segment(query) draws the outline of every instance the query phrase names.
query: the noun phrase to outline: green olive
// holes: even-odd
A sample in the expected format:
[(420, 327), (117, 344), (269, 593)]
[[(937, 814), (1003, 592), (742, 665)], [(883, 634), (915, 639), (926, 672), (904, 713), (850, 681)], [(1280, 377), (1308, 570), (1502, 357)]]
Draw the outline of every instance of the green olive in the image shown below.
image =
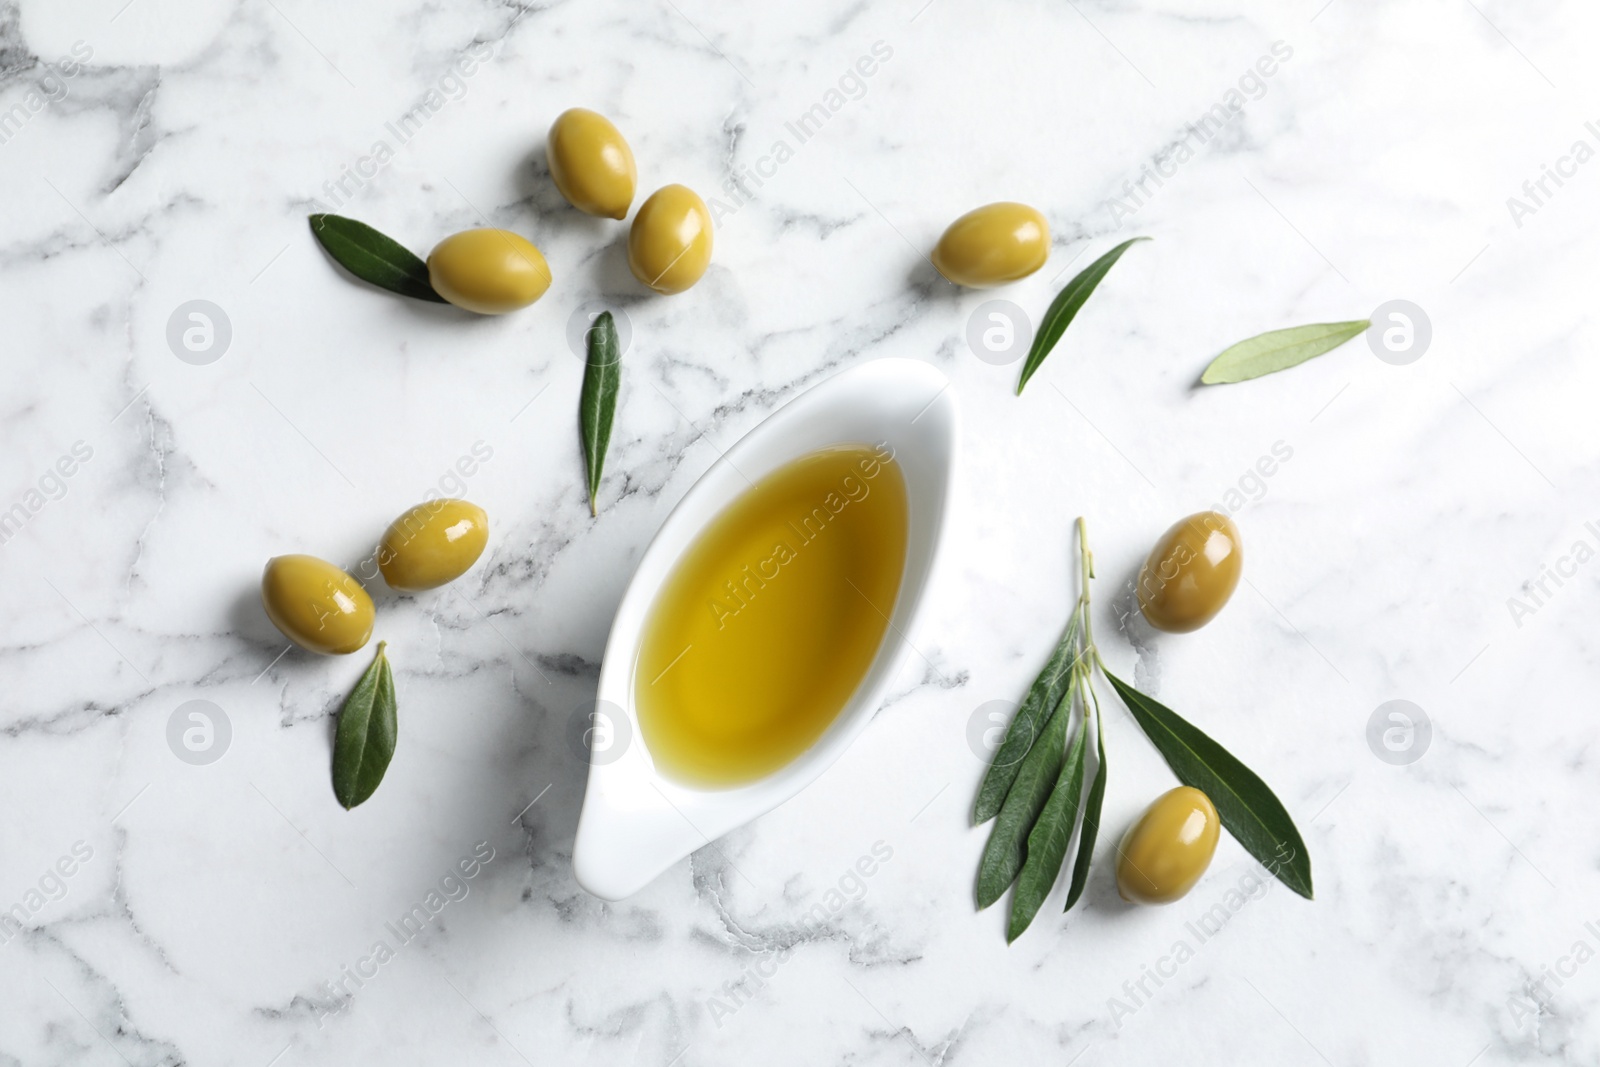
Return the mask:
[(1136, 587), (1142, 613), (1151, 625), (1165, 632), (1182, 633), (1193, 631), (1209, 622), (1227, 603), (1239, 582), (1242, 566), (1242, 545), (1237, 527), (1228, 516), (1215, 512), (1201, 512), (1182, 519), (1162, 535), (1143, 564)]
[(1018, 280), (1038, 270), (1048, 259), (1050, 243), (1048, 223), (1040, 212), (1027, 205), (1011, 202), (997, 202), (978, 208), (960, 217), (945, 230), (932, 255), (933, 264), (945, 278), (955, 284), (973, 288), (987, 288)]
[(617, 219), (625, 218), (635, 193), (636, 167), (630, 147), (615, 126), (603, 116), (588, 109), (572, 108), (559, 115), (548, 134), (548, 161), (552, 177), (561, 194), (575, 207), (586, 214)]
[(1219, 838), (1220, 820), (1212, 802), (1201, 790), (1182, 785), (1158, 797), (1125, 834), (1119, 847), (1116, 874), (1119, 893), (1127, 901), (1146, 904), (1162, 904), (1174, 902), (1188, 893), (1208, 868)]
[(657, 190), (641, 206), (632, 223), (628, 240), (628, 264), (635, 278), (658, 293), (675, 294), (690, 288), (703, 276), (710, 262), (712, 251), (712, 223), (706, 205), (696, 193), (683, 185), (673, 184)]
[(483, 552), (488, 536), (487, 515), (481, 507), (459, 499), (437, 499), (422, 503), (406, 511), (391, 524), (379, 546), (378, 564), (385, 581), (394, 589), (404, 591), (422, 591), (443, 585), (457, 578), (472, 566)]
[(481, 228), (461, 232), (446, 238), (435, 247), (427, 261), (430, 281), (434, 289), (452, 304), (482, 314), (502, 314), (530, 305), (546, 292), (552, 280), (551, 272), (542, 254), (533, 244), (518, 234), (501, 229)]
[(347, 654), (364, 647), (373, 630), (375, 606), (367, 592), (355, 578), (329, 562), (307, 555), (294, 554), (270, 558), (263, 573), (261, 595), (267, 616), (282, 633), (304, 649), (321, 654)]

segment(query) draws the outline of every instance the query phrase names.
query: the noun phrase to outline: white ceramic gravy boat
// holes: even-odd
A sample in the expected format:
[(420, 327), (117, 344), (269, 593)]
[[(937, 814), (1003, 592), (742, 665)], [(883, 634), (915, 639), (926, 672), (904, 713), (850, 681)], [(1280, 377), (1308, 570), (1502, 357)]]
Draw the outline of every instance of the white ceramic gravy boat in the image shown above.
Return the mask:
[[(637, 892), (681, 858), (793, 797), (835, 761), (866, 726), (911, 649), (905, 639), (923, 605), (950, 506), (957, 427), (957, 406), (946, 375), (927, 363), (906, 359), (881, 359), (844, 371), (803, 393), (757, 426), (708, 469), (670, 514), (643, 555), (615, 616), (600, 672), (597, 709), (621, 720), (611, 723), (611, 744), (591, 749), (591, 764), (573, 854), (577, 883), (595, 896), (616, 901)], [(796, 759), (762, 779), (732, 788), (696, 788), (660, 775), (639, 729), (633, 677), (644, 619), (664, 581), (709, 521), (760, 478), (795, 458), (836, 444), (888, 442), (906, 478), (909, 514), (907, 556), (900, 589), (882, 645), (850, 700), (822, 736)]]

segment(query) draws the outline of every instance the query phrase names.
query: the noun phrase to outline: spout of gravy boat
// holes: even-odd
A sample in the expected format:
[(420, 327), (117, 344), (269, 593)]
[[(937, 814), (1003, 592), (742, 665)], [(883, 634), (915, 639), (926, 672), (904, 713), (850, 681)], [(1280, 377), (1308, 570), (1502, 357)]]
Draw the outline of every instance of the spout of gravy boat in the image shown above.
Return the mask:
[[(587, 892), (612, 901), (636, 893), (681, 858), (793, 797), (832, 764), (864, 729), (911, 649), (906, 639), (923, 607), (950, 505), (958, 418), (956, 400), (945, 375), (927, 363), (908, 359), (881, 359), (845, 371), (806, 391), (758, 425), (709, 468), (671, 513), (646, 550), (617, 610), (600, 673), (596, 709), (597, 726), (609, 728), (608, 744), (592, 746), (589, 775), (573, 853), (576, 880)], [(665, 580), (708, 523), (751, 486), (790, 461), (833, 445), (887, 443), (905, 477), (908, 515), (906, 559), (898, 593), (881, 645), (851, 697), (818, 740), (789, 763), (760, 779), (730, 788), (701, 788), (661, 775), (642, 734), (635, 697), (634, 674), (646, 617)]]

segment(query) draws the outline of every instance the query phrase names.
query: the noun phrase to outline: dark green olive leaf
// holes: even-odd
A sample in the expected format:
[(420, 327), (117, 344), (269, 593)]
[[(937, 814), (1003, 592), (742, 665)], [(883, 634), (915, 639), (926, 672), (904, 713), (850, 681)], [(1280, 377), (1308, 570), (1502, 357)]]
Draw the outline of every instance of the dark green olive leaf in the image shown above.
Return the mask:
[(1223, 824), (1249, 853), (1289, 888), (1309, 900), (1313, 895), (1310, 859), (1304, 843), (1285, 808), (1263, 781), (1214, 740), (1171, 710), (1106, 671), (1106, 675), (1137, 722), (1182, 783), (1200, 790), (1211, 799)]
[(974, 810), (974, 825), (980, 825), (998, 814), (1044, 721), (1060, 702), (1068, 687), (1072, 669), (1080, 655), (1077, 645), (1078, 617), (1075, 612), (1059, 643), (1011, 720), (980, 786)]
[[(1029, 925), (1059, 877), (1077, 822), (1085, 774), (1088, 726), (1086, 709), (1084, 721), (1074, 736), (1052, 791), (1027, 839), (1026, 855), (1013, 898), (1007, 938), (1008, 943), (1015, 940)], [(1070, 699), (1059, 714), (1070, 714)]]
[(1201, 382), (1205, 384), (1224, 384), (1240, 382), (1292, 367), (1339, 347), (1370, 327), (1370, 320), (1353, 321), (1307, 325), (1267, 332), (1232, 345), (1216, 357), (1203, 372)]
[(1053, 349), (1078, 312), (1115, 263), (1132, 244), (1152, 238), (1136, 237), (1117, 246), (1099, 258), (1072, 279), (1057, 295), (1047, 310), (1023, 366), (1016, 391), (1019, 396), (1027, 383)]
[(587, 333), (587, 358), (580, 399), (580, 427), (592, 516), (597, 514), (596, 500), (612, 427), (620, 380), (620, 363), (619, 340), (612, 313), (606, 310), (597, 316)]
[(1000, 898), (1017, 878), (1025, 859), (1027, 839), (1060, 773), (1068, 723), (1071, 717), (1072, 697), (1070, 687), (1044, 725), (1039, 740), (1026, 755), (996, 820), (981, 860), (977, 888), (977, 901), (980, 909), (986, 908)]
[(313, 235), (333, 259), (357, 278), (383, 289), (416, 299), (441, 303), (448, 303), (432, 288), (426, 264), (413, 253), (382, 233), (356, 220), (326, 213), (310, 215), (309, 220)]
[(1095, 717), (1097, 730), (1098, 760), (1096, 771), (1085, 805), (1078, 851), (1065, 904), (1063, 911), (1070, 910), (1081, 896), (1085, 888), (1098, 832), (1106, 786), (1107, 766), (1102, 722), (1096, 700)]
[(386, 642), (379, 642), (374, 660), (344, 702), (339, 715), (333, 753), (333, 787), (339, 803), (348, 810), (367, 800), (380, 784), (393, 755), (397, 734), (396, 703), (391, 669), (385, 654)]

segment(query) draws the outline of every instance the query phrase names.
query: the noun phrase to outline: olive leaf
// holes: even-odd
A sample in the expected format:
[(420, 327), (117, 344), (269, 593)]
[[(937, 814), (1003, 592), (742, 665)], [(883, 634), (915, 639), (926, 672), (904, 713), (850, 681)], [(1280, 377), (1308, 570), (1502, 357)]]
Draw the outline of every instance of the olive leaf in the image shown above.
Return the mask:
[(1221, 821), (1246, 850), (1294, 892), (1310, 900), (1313, 895), (1310, 859), (1302, 838), (1281, 802), (1258, 776), (1215, 741), (1174, 712), (1106, 671), (1106, 676), (1140, 726), (1180, 781), (1207, 794), (1216, 808)]
[[(1263, 781), (1215, 741), (1166, 707), (1118, 679), (1106, 669), (1093, 640), (1089, 587), (1095, 572), (1082, 518), (1077, 523), (1082, 591), (1063, 638), (1014, 717), (980, 788), (977, 810), (979, 823), (999, 812), (980, 861), (976, 892), (979, 910), (988, 907), (1016, 883), (1008, 925), (1008, 944), (1027, 929), (1059, 878), (1077, 830), (1077, 849), (1063, 912), (1072, 909), (1085, 891), (1101, 822), (1108, 775), (1103, 719), (1094, 683), (1095, 668), (1106, 677), (1180, 781), (1208, 795), (1222, 823), (1251, 854), (1291, 889), (1308, 899), (1312, 897), (1311, 866), (1305, 844), (1284, 807)], [(1094, 777), (1084, 793), (1091, 714), (1095, 725), (1097, 756)], [(1083, 708), (1081, 726), (1066, 746), (1075, 702)]]
[(1014, 715), (981, 783), (974, 811), (974, 825), (980, 825), (998, 814), (1045, 719), (1060, 702), (1070, 683), (1073, 668), (1078, 661), (1077, 636), (1080, 618), (1075, 611), (1060, 641)]
[(1132, 244), (1152, 238), (1135, 237), (1117, 246), (1096, 260), (1071, 280), (1057, 295), (1047, 310), (1024, 363), (1016, 390), (1018, 396), (1057, 343), (1078, 312), (1115, 263)]
[[(1085, 772), (1088, 726), (1086, 708), (1084, 721), (1074, 737), (1061, 768), (1055, 785), (1027, 839), (1025, 860), (1017, 882), (1007, 934), (1008, 943), (1015, 940), (1028, 927), (1059, 876), (1077, 821)], [(1057, 715), (1070, 715), (1070, 695)]]
[(375, 229), (359, 221), (332, 214), (322, 213), (309, 215), (310, 228), (315, 238), (334, 260), (357, 278), (383, 289), (420, 300), (447, 303), (432, 287), (426, 264), (409, 250)]
[(1106, 786), (1107, 769), (1103, 727), (1096, 696), (1094, 701), (1097, 733), (1097, 768), (1085, 805), (1077, 857), (1075, 862), (1068, 893), (1063, 911), (1068, 911), (1080, 898), (1085, 888), (1098, 832)]
[(604, 311), (598, 315), (587, 332), (587, 358), (580, 399), (580, 431), (586, 466), (591, 515), (597, 515), (596, 500), (612, 427), (620, 380), (620, 357), (618, 336), (612, 312)]
[(378, 787), (392, 758), (397, 735), (396, 704), (391, 668), (385, 654), (386, 642), (379, 642), (374, 660), (346, 699), (339, 714), (333, 754), (333, 787), (339, 803), (348, 810), (367, 800)]
[(1028, 837), (1060, 773), (1067, 725), (1071, 715), (1070, 691), (1052, 712), (1044, 726), (1038, 742), (1027, 753), (1000, 811), (980, 862), (976, 900), (981, 911), (1000, 898), (1016, 879), (1024, 863)]
[(1228, 384), (1252, 379), (1297, 365), (1339, 347), (1371, 327), (1370, 319), (1316, 324), (1271, 331), (1234, 344), (1217, 356), (1206, 368), (1201, 377), (1202, 384)]

